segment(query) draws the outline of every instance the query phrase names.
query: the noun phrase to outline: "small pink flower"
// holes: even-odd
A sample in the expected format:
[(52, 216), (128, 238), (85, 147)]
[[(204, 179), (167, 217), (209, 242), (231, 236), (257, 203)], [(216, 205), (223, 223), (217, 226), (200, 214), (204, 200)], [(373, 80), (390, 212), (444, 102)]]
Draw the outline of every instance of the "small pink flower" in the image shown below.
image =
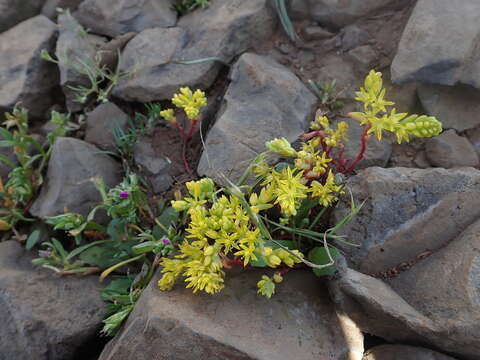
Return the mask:
[(125, 199), (129, 197), (129, 193), (124, 191), (122, 192), (120, 192), (120, 198)]

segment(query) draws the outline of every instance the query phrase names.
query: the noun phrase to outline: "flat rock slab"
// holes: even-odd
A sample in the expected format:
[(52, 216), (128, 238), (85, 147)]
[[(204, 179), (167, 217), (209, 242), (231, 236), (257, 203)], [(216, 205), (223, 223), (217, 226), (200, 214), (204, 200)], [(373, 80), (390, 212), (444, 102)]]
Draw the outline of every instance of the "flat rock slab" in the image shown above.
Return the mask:
[(455, 360), (454, 358), (426, 348), (403, 345), (379, 345), (367, 351), (363, 359), (364, 360), (433, 360)]
[(480, 2), (476, 0), (419, 0), (406, 26), (391, 67), (392, 79), (396, 82), (418, 81), (436, 84), (453, 85), (459, 82), (480, 88), (480, 57), (479, 46), (480, 22), (478, 21), (480, 12)]
[(49, 107), (54, 104), (54, 90), (58, 87), (59, 77), (56, 65), (41, 59), (40, 54), (43, 49), (51, 52), (54, 48), (57, 30), (56, 25), (43, 15), (39, 15), (21, 23), (0, 35), (0, 112), (9, 111), (19, 102), (27, 109), (32, 117), (41, 118)]
[[(212, 0), (207, 9), (199, 9), (183, 17), (179, 22), (178, 27), (165, 29), (160, 28), (145, 30), (129, 42), (122, 55), (121, 71), (130, 73), (130, 76), (123, 78), (114, 89), (114, 95), (124, 100), (145, 102), (168, 99), (183, 86), (206, 89), (212, 85), (222, 67), (222, 63), (211, 59), (217, 58), (226, 63), (230, 63), (235, 57), (246, 51), (254, 45), (270, 38), (274, 34), (277, 16), (267, 0)], [(179, 64), (183, 61), (193, 61), (207, 59), (197, 63)]]
[(18, 242), (10, 241), (0, 243), (0, 323), (0, 359), (31, 360), (62, 360), (74, 358), (75, 353), (80, 350), (92, 337), (97, 336), (100, 329), (105, 307), (99, 293), (102, 286), (96, 277), (60, 277), (49, 271), (35, 267), (31, 264), (32, 256), (25, 251)]
[(130, 32), (140, 32), (146, 29), (155, 27), (164, 28), (174, 26), (177, 19), (177, 15), (173, 8), (173, 0), (84, 0), (79, 6), (74, 15), (83, 26), (98, 34), (113, 37)]
[(157, 287), (158, 277), (154, 278), (149, 287), (145, 290), (123, 329), (106, 347), (99, 360), (151, 359), (155, 358), (185, 360), (222, 360), (226, 359), (251, 360), (273, 360), (296, 359), (300, 360), (323, 359), (361, 359), (363, 352), (362, 336), (358, 331), (349, 334), (360, 339), (361, 348), (349, 348), (324, 286), (320, 282), (311, 272), (291, 271), (278, 286), (275, 295), (269, 300), (256, 294), (256, 283), (260, 274), (258, 271), (246, 271), (236, 274), (229, 274), (226, 288), (214, 296), (203, 294), (193, 295), (190, 289), (185, 289), (179, 284), (172, 292), (161, 292)]
[(31, 214), (40, 218), (58, 215), (68, 211), (86, 216), (97, 205), (101, 202), (101, 196), (93, 182), (93, 177), (101, 177), (105, 183), (107, 187), (113, 187), (121, 181), (122, 167), (114, 160), (93, 145), (78, 139), (65, 137), (56, 139), (49, 162), (47, 174), (39, 195), (30, 209)]
[(410, 304), (435, 321), (440, 324), (445, 336), (442, 344), (436, 344), (438, 347), (454, 353), (461, 354), (471, 359), (477, 359), (480, 351), (480, 340), (478, 336), (480, 332), (480, 221), (477, 221), (447, 246), (389, 281), (392, 287)]
[(273, 59), (249, 53), (245, 53), (235, 64), (229, 77), (231, 81), (215, 124), (209, 132), (206, 140), (205, 147), (197, 170), (199, 174), (211, 177), (217, 182), (225, 184), (225, 176), (233, 182), (237, 181), (254, 157), (265, 150), (265, 142), (275, 138), (284, 137), (293, 143), (308, 127), (308, 116), (313, 112), (317, 99), (296, 76), (285, 67), (277, 63)]
[[(340, 230), (338, 234), (345, 235), (347, 240), (361, 246), (355, 247), (339, 245), (348, 254), (348, 258), (354, 268), (366, 273), (378, 273), (386, 271), (402, 263), (414, 260), (424, 252), (438, 249), (454, 239), (480, 216), (480, 171), (473, 168), (463, 168), (448, 170), (439, 168), (433, 169), (385, 168), (372, 167), (364, 170), (347, 181), (347, 185), (353, 193), (357, 203), (366, 201), (363, 207), (350, 223)], [(333, 216), (336, 224), (350, 212), (350, 199), (345, 197), (334, 210)]]

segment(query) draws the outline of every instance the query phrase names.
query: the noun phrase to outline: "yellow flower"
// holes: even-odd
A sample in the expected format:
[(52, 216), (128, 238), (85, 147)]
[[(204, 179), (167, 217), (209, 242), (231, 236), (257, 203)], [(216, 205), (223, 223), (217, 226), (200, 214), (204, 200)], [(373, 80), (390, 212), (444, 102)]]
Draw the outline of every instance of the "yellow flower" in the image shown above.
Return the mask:
[(393, 132), (397, 137), (397, 142), (409, 141), (411, 137), (430, 137), (435, 136), (441, 133), (442, 129), (441, 123), (434, 117), (412, 115), (407, 117), (407, 113), (397, 113), (395, 107), (390, 111), (386, 110), (388, 106), (393, 106), (395, 103), (384, 99), (386, 89), (382, 89), (382, 74), (372, 70), (366, 78), (364, 86), (356, 94), (356, 99), (364, 104), (364, 112), (353, 112), (347, 115), (360, 122), (360, 124), (369, 127), (368, 134), (374, 133), (379, 140), (381, 140), (383, 131)]
[(326, 207), (331, 206), (334, 202), (338, 200), (338, 195), (345, 193), (340, 189), (343, 188), (339, 185), (336, 185), (335, 182), (333, 172), (330, 170), (326, 181), (324, 185), (317, 181), (312, 181), (310, 191), (313, 197), (318, 197), (319, 202), (322, 206)]
[(186, 87), (180, 89), (180, 93), (174, 94), (172, 99), (172, 103), (179, 108), (183, 109), (190, 120), (195, 119), (199, 114), (201, 108), (206, 106), (207, 102), (206, 97), (204, 92), (200, 90), (196, 90), (193, 94), (190, 88)]
[(173, 124), (176, 123), (176, 119), (174, 114), (174, 110), (172, 109), (166, 109), (162, 111), (160, 111), (160, 115), (167, 121)]
[(274, 170), (272, 171), (271, 176), (267, 181), (271, 181), (272, 183), (274, 193), (276, 197), (276, 203), (280, 205), (282, 214), (287, 217), (295, 216), (297, 212), (297, 208), (300, 204), (300, 200), (306, 198), (308, 189), (302, 182), (302, 172), (294, 173), (298, 170), (293, 170), (289, 167), (286, 167), (279, 173)]

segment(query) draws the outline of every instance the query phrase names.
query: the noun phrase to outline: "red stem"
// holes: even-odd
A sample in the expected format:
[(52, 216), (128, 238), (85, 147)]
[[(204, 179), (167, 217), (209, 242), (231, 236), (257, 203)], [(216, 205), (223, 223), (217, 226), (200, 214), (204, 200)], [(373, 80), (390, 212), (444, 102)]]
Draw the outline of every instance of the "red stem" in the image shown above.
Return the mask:
[(342, 174), (346, 174), (353, 170), (358, 163), (363, 159), (366, 150), (367, 144), (367, 143), (370, 137), (368, 133), (368, 129), (369, 130), (371, 126), (369, 125), (364, 128), (364, 130), (362, 136), (361, 149), (357, 156), (353, 161), (348, 167), (348, 168), (342, 171)]

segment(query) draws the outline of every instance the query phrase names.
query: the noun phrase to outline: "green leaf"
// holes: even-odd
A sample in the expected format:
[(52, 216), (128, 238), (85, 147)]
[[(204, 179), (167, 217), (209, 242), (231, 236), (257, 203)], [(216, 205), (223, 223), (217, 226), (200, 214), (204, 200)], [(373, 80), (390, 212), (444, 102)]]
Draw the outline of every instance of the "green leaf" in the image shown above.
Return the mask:
[(64, 260), (65, 260), (68, 255), (68, 254), (61, 243), (56, 239), (52, 237), (51, 242), (54, 248), (57, 252), (63, 261)]
[(89, 248), (82, 252), (79, 257), (81, 260), (88, 264), (100, 267), (101, 268), (107, 268), (117, 263), (118, 259), (114, 258), (114, 256), (117, 252), (117, 250), (113, 248), (107, 247), (95, 246), (90, 248)]
[(26, 243), (26, 248), (27, 250), (31, 250), (41, 239), (41, 231), (39, 230), (34, 230), (29, 236)]
[(136, 254), (141, 254), (149, 252), (151, 252), (156, 248), (157, 244), (156, 242), (152, 241), (148, 241), (141, 243), (132, 247), (133, 252)]
[(7, 165), (12, 168), (16, 167), (15, 163), (10, 159), (7, 156), (3, 155), (0, 154), (0, 161), (1, 161)]
[[(313, 263), (317, 265), (325, 265), (331, 262), (325, 247), (315, 247), (309, 252), (308, 259)], [(318, 276), (331, 275), (336, 271), (336, 267), (334, 263), (333, 265), (320, 269), (313, 269), (313, 272)], [(341, 255), (337, 249), (329, 246), (328, 249), (333, 260), (338, 259)]]

